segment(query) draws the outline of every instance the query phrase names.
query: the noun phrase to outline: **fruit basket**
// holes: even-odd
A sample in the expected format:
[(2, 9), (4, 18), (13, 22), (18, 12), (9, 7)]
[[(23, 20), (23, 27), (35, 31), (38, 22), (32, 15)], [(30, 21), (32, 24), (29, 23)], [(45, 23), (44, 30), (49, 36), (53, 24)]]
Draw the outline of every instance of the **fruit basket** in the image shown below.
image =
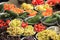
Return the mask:
[(26, 3), (22, 3), (20, 6), (20, 8), (19, 8), (15, 5), (11, 3), (0, 3), (0, 39), (3, 40), (60, 40), (60, 9), (57, 7), (60, 6), (60, 1), (59, 0), (57, 1), (58, 0), (52, 1), (53, 0), (47, 1), (49, 0), (45, 1), (41, 0), (36, 1), (36, 0), (35, 1), (33, 0), (31, 4)]

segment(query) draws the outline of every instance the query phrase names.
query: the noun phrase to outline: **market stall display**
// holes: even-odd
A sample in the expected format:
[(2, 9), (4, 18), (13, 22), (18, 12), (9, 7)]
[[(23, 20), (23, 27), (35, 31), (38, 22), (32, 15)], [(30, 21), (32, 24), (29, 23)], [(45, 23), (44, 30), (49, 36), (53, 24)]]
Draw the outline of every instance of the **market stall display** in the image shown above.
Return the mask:
[(3, 40), (60, 40), (60, 11), (57, 11), (60, 9), (57, 8), (57, 4), (60, 4), (60, 1), (58, 0), (59, 1), (55, 0), (56, 1), (50, 0), (49, 1), (47, 0), (48, 1), (38, 0), (39, 1), (35, 0), (36, 1), (33, 0), (31, 4), (25, 3), (21, 4), (21, 7), (19, 4), (20, 7), (19, 8), (15, 5), (11, 3), (4, 3), (0, 4), (0, 39)]
[(57, 34), (57, 33), (52, 30), (44, 30), (44, 31), (37, 33), (36, 37), (37, 37), (38, 40), (60, 40), (58, 35)]

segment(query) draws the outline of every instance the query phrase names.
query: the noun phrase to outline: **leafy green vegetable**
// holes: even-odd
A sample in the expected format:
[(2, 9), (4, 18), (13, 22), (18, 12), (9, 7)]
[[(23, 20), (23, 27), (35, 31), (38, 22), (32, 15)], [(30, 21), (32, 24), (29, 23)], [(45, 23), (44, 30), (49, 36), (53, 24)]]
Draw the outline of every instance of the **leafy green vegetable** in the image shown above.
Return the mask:
[(51, 17), (47, 17), (44, 21), (46, 23), (52, 23), (58, 20), (57, 19), (57, 18), (53, 16), (49, 16)]
[(27, 17), (28, 13), (26, 12), (23, 13), (18, 16), (23, 19), (27, 18), (28, 16)]
[(34, 24), (39, 22), (42, 17), (41, 17), (37, 15), (38, 16), (31, 17), (33, 18), (28, 18), (26, 21), (30, 24)]
[(56, 18), (48, 18), (43, 22), (50, 23), (54, 22), (58, 19)]
[(57, 18), (58, 23), (60, 24), (60, 13), (56, 13), (55, 15)]
[(9, 13), (11, 17), (16, 17), (19, 16), (15, 13), (11, 11), (7, 10), (5, 11), (8, 15)]
[(56, 14), (54, 15), (58, 18), (60, 18), (60, 14)]

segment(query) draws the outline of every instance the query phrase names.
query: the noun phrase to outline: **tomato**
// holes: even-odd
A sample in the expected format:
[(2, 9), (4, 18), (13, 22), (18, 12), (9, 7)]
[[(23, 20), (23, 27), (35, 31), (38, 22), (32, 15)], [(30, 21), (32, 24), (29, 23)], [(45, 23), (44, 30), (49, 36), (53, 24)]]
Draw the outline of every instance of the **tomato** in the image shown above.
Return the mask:
[(40, 32), (42, 30), (40, 29), (36, 27), (36, 28), (33, 29), (37, 32)]
[(35, 4), (35, 0), (33, 0), (32, 3), (34, 6)]
[(6, 20), (6, 23), (9, 24), (10, 22), (10, 20)]
[(22, 22), (22, 27), (25, 28), (28, 24), (29, 23)]
[(0, 20), (0, 24), (2, 21), (4, 20)]
[(8, 24), (5, 23), (2, 25), (6, 26)]
[(34, 27), (34, 30), (37, 32), (44, 31), (39, 27)]
[(39, 25), (36, 24), (33, 26), (37, 27)]
[(51, 6), (54, 6), (55, 4), (55, 3), (51, 1), (47, 3)]
[(0, 23), (0, 29), (2, 27)]
[(44, 1), (42, 0), (32, 0), (32, 4), (35, 5), (45, 4), (44, 3)]
[(10, 22), (10, 20), (7, 20), (5, 21), (1, 19), (0, 22), (0, 28), (4, 27), (2, 28), (7, 27), (8, 27), (8, 25)]
[(42, 0), (36, 0), (38, 4), (38, 5), (43, 4), (44, 4), (44, 1)]
[(3, 27), (3, 24), (1, 22), (0, 27)]
[(34, 26), (34, 30), (37, 32), (43, 31), (46, 27), (44, 25), (40, 24), (35, 24)]
[(50, 6), (54, 6), (58, 1), (59, 0), (47, 0), (47, 2)]
[(60, 0), (58, 0), (59, 5), (60, 4)]

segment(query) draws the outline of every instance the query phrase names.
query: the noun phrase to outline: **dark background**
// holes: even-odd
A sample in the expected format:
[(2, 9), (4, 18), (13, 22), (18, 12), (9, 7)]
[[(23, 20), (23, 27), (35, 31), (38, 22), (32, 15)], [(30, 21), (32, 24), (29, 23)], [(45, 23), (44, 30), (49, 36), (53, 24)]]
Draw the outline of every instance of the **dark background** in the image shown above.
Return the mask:
[(8, 0), (0, 0), (0, 2), (6, 2), (10, 0)]

